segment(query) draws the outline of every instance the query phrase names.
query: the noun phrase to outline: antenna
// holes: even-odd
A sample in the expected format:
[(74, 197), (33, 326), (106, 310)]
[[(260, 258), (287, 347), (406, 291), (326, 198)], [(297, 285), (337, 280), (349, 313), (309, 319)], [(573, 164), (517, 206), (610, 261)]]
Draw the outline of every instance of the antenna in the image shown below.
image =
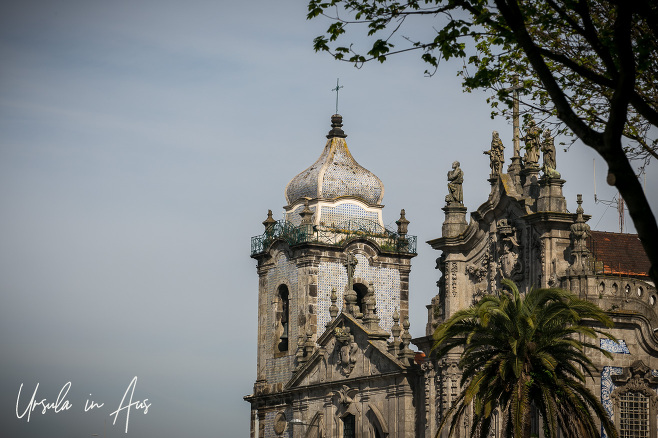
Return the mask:
[(625, 207), (623, 198), (619, 192), (611, 201), (599, 199), (597, 196), (596, 189), (596, 185), (595, 168), (596, 170), (595, 162), (595, 158), (593, 159), (594, 181), (594, 199), (595, 203), (601, 203), (609, 207), (615, 205), (617, 209), (619, 217), (619, 223), (620, 233), (624, 233), (624, 221), (625, 217), (624, 212)]
[(596, 173), (595, 158), (593, 158), (593, 174), (594, 192), (594, 200), (596, 204), (598, 201), (596, 191)]
[(618, 193), (618, 200), (617, 198), (618, 203), (619, 223), (620, 229), (620, 233), (624, 233), (624, 216), (625, 218), (624, 211), (624, 202), (623, 198), (620, 193), (619, 195)]

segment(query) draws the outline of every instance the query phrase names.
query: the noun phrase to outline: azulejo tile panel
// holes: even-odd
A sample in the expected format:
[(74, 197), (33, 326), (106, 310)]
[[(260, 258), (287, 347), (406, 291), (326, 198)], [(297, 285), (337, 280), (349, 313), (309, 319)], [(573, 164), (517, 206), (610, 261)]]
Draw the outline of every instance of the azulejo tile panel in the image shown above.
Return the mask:
[(364, 210), (364, 208), (356, 204), (348, 203), (344, 203), (333, 207), (325, 206), (321, 207), (320, 223), (327, 226), (338, 225), (348, 220), (355, 219), (368, 219), (379, 223), (379, 216), (377, 212)]
[(604, 338), (600, 338), (600, 348), (605, 351), (612, 353), (627, 354), (631, 354), (624, 340), (619, 340), (619, 342), (616, 342), (610, 339)]
[[(372, 282), (375, 290), (376, 310), (380, 320), (380, 327), (389, 332), (393, 324), (392, 317), (395, 308), (400, 308), (400, 278), (399, 271), (395, 269), (370, 266), (367, 257), (361, 254), (354, 254), (358, 262), (355, 269), (355, 278), (359, 278), (368, 283)], [(347, 281), (347, 273), (346, 268), (343, 264), (334, 262), (324, 262), (319, 264), (318, 273), (318, 335), (324, 332), (326, 324), (330, 321), (329, 309), (331, 289), (336, 289), (338, 299), (336, 304), (340, 310), (343, 306), (343, 297)]]

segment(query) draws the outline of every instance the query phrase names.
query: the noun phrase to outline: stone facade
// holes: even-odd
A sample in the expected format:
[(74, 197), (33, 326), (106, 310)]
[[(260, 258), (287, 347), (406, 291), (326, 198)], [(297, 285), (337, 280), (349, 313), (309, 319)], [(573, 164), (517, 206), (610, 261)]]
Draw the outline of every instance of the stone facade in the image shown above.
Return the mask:
[[(263, 235), (252, 238), (252, 256), (257, 262), (259, 286), (257, 377), (253, 394), (244, 398), (251, 403), (251, 437), (436, 437), (438, 423), (459, 394), (461, 376), (456, 353), (439, 358), (431, 354), (432, 334), (438, 324), (485, 295), (499, 291), (503, 277), (513, 279), (523, 292), (533, 287), (563, 287), (609, 311), (616, 324), (611, 332), (620, 342), (600, 339), (600, 346), (614, 355), (611, 360), (599, 352), (590, 352), (600, 372), (587, 382), (618, 426), (631, 430), (627, 435), (657, 438), (658, 400), (658, 320), (656, 288), (641, 269), (624, 268), (612, 251), (595, 250), (594, 237), (614, 247), (610, 240), (623, 239), (626, 251), (643, 251), (628, 235), (611, 236), (592, 233), (579, 196), (576, 213), (569, 212), (561, 190), (565, 182), (556, 170), (553, 141), (547, 132), (541, 142), (545, 165), (539, 166), (540, 128), (529, 125), (524, 138), (530, 145), (524, 158), (517, 146), (505, 173), (503, 143), (495, 132), (490, 152), (491, 166), (489, 198), (466, 219), (462, 188), (464, 174), (456, 161), (448, 174), (448, 186), (441, 237), (427, 242), (441, 253), (436, 262), (439, 272), (438, 293), (428, 306), (426, 336), (411, 341), (408, 317), (410, 260), (415, 256), (415, 237), (407, 234), (408, 223), (402, 210), (397, 231), (383, 228), (383, 184), (376, 176), (356, 163), (348, 150), (340, 116), (334, 115), (325, 150), (314, 164), (291, 180), (286, 189), (286, 219), (277, 222), (268, 214)], [(458, 435), (468, 437), (469, 419), (467, 415)], [(501, 424), (494, 420), (491, 437), (499, 436)], [(410, 347), (412, 341), (421, 350), (415, 353)], [(536, 436), (542, 436), (541, 427), (536, 423)], [(630, 263), (637, 268), (637, 256)]]

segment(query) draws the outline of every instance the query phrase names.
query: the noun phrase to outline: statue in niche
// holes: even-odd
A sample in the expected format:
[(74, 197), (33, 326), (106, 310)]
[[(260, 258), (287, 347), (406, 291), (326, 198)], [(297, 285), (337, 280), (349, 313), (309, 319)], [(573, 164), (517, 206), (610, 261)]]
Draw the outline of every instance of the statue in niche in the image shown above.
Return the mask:
[(517, 282), (523, 280), (523, 267), (522, 260), (520, 256), (520, 246), (517, 240), (517, 230), (509, 223), (507, 219), (502, 219), (498, 221), (498, 233), (500, 236), (498, 267), (499, 273), (502, 278), (508, 278)]
[(337, 341), (336, 345), (339, 349), (338, 355), (341, 371), (345, 376), (349, 376), (353, 369), (356, 362), (356, 358), (355, 355), (358, 349), (358, 345), (354, 341), (354, 337), (350, 332), (350, 327), (336, 327), (334, 330), (335, 337)]
[(540, 151), (540, 144), (541, 130), (535, 123), (534, 119), (530, 117), (526, 131), (526, 135), (521, 139), (524, 141), (526, 150), (524, 158), (524, 162), (526, 166), (534, 167), (538, 166)]
[(448, 180), (448, 189), (449, 193), (445, 198), (447, 205), (458, 205), (463, 206), (463, 194), (462, 190), (463, 178), (463, 172), (460, 168), (460, 163), (456, 160), (452, 165), (452, 170), (448, 172), (447, 176)]
[(551, 135), (550, 129), (549, 131), (548, 129), (544, 131), (543, 140), (541, 146), (541, 150), (543, 153), (543, 165), (542, 169), (544, 174), (547, 178), (559, 178), (561, 177), (560, 173), (556, 171), (556, 150), (554, 144), (554, 139)]
[(501, 140), (497, 131), (493, 131), (492, 136), (491, 147), (489, 151), (484, 151), (483, 154), (489, 155), (490, 159), (491, 177), (494, 178), (502, 173), (502, 169), (504, 162), (504, 146)]

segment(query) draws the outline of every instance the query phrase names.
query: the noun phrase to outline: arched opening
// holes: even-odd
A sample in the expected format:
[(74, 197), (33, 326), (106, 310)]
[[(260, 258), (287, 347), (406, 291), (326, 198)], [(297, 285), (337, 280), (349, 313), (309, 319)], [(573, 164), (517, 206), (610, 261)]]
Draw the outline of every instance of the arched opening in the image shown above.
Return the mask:
[(365, 315), (366, 311), (365, 298), (368, 293), (368, 287), (363, 284), (359, 283), (354, 283), (353, 288), (357, 295), (357, 305), (359, 306), (360, 312)]
[(288, 344), (289, 332), (289, 292), (286, 285), (282, 285), (278, 287), (277, 298), (277, 313), (276, 315), (278, 323), (278, 331), (281, 333), (277, 347), (280, 352), (288, 351), (289, 343)]
[(385, 438), (388, 434), (388, 427), (385, 419), (380, 410), (374, 405), (369, 405), (369, 410), (367, 413), (367, 417), (370, 423), (371, 430), (370, 437), (375, 438)]

